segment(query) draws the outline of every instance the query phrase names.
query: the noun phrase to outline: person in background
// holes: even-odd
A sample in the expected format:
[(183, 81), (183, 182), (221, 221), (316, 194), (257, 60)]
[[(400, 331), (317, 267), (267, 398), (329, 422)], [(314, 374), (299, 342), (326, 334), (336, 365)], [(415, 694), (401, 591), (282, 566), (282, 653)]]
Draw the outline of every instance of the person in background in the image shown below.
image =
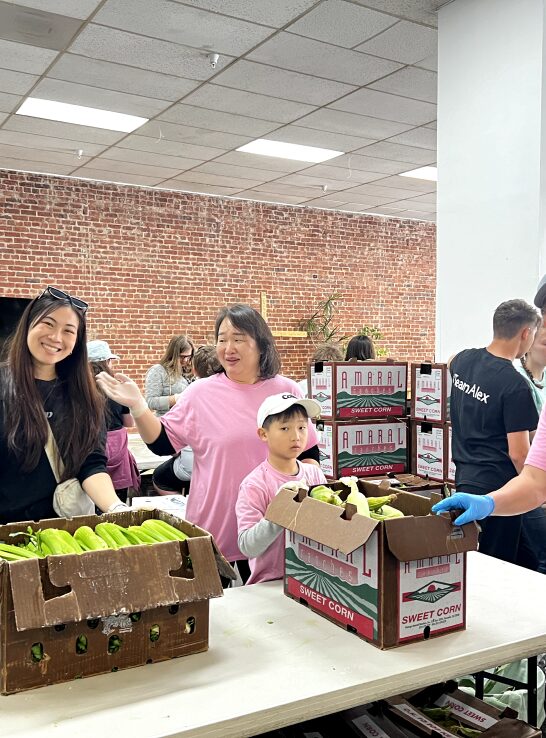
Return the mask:
[(194, 346), (191, 340), (185, 335), (180, 335), (172, 337), (163, 356), (158, 364), (153, 365), (148, 371), (145, 378), (145, 398), (149, 407), (158, 416), (164, 415), (168, 410), (174, 406), (181, 393), (191, 383), (191, 364), (194, 352)]
[(244, 478), (240, 486), (236, 507), (238, 526), (238, 545), (242, 553), (249, 557), (251, 575), (246, 584), (250, 584), (282, 578), (284, 569), (284, 529), (264, 518), (268, 506), (283, 484), (298, 482), (308, 487), (326, 483), (326, 477), (320, 468), (298, 461), (298, 457), (307, 443), (308, 417), (319, 417), (321, 408), (319, 403), (311, 399), (300, 399), (286, 392), (266, 398), (259, 408), (257, 416), (258, 436), (268, 447), (267, 458)]
[[(343, 353), (341, 345), (336, 342), (325, 342), (317, 345), (311, 358), (311, 362), (328, 361), (343, 361)], [(309, 397), (308, 379), (305, 378), (297, 382), (304, 397)]]
[[(493, 317), (493, 341), (485, 348), (465, 350), (452, 357), (449, 363), (452, 380), (450, 407), (452, 427), (452, 453), (456, 468), (456, 487), (464, 489), (477, 496), (485, 495), (521, 473), (530, 445), (530, 432), (535, 430), (539, 418), (527, 381), (514, 369), (513, 362), (528, 351), (534, 339), (539, 319), (536, 309), (522, 300), (511, 300), (498, 305)], [(522, 541), (522, 516), (488, 519), (482, 527), (479, 546), (481, 552), (512, 563), (517, 563)]]
[[(518, 564), (546, 574), (546, 511), (543, 507), (539, 507), (526, 513), (522, 516), (522, 529), (524, 533), (520, 553), (517, 560)], [(534, 342), (527, 353), (514, 363), (515, 368), (522, 374), (528, 383), (539, 416), (543, 408), (546, 400), (545, 378), (546, 358), (546, 328), (542, 325), (537, 331)]]
[[(97, 378), (100, 387), (113, 399), (130, 408), (141, 436), (153, 452), (160, 455), (172, 454), (187, 445), (192, 447), (194, 454), (191, 488), (186, 511), (187, 520), (211, 532), (224, 556), (231, 562), (236, 562), (243, 581), (249, 577), (248, 562), (238, 549), (235, 506), (241, 480), (265, 458), (265, 449), (255, 432), (256, 414), (263, 400), (270, 395), (285, 392), (301, 397), (298, 385), (292, 380), (280, 375), (280, 359), (270, 328), (258, 311), (247, 305), (236, 304), (222, 309), (216, 318), (215, 331), (216, 348), (222, 372), (192, 383), (182, 394), (173, 408), (161, 418), (156, 417), (149, 409), (136, 384), (125, 375), (101, 373)], [(310, 424), (307, 447), (300, 456), (301, 461), (318, 465), (319, 453), (315, 428)]]
[(345, 357), (345, 361), (349, 361), (358, 360), (363, 361), (377, 358), (374, 345), (371, 339), (366, 335), (357, 335), (351, 338), (347, 346)]
[[(134, 421), (127, 407), (107, 398), (106, 411), (107, 436), (106, 441), (107, 470), (112, 480), (116, 493), (121, 500), (126, 502), (128, 490), (131, 486), (137, 492), (140, 488), (140, 477), (135, 460), (129, 448), (127, 428), (134, 427)], [(112, 363), (120, 358), (112, 353), (107, 342), (102, 340), (94, 340), (87, 343), (88, 356), (94, 376), (104, 370), (113, 376)]]
[(100, 510), (111, 512), (128, 508), (117, 497), (106, 468), (104, 410), (104, 400), (96, 387), (89, 367), (86, 346), (86, 302), (50, 285), (26, 307), (7, 346), (7, 357), (0, 368), (0, 524), (57, 517), (53, 507), (53, 498), (57, 482), (45, 451), (50, 426), (64, 466), (62, 481), (76, 477), (87, 494)]
[[(154, 470), (152, 480), (155, 491), (160, 495), (179, 494), (191, 479), (193, 467), (193, 451), (190, 446), (186, 446), (176, 455), (161, 464)], [(197, 380), (222, 371), (222, 367), (218, 359), (215, 345), (205, 345), (196, 349), (193, 359), (193, 373)]]

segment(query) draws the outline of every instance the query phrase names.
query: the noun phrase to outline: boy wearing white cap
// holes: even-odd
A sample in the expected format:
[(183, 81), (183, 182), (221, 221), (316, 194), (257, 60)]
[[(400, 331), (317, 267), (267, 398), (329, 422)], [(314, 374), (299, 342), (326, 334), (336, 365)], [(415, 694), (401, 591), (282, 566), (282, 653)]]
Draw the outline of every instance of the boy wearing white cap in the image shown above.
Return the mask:
[(297, 458), (307, 446), (308, 417), (318, 417), (321, 407), (315, 400), (298, 398), (287, 392), (267, 397), (259, 408), (257, 418), (258, 436), (268, 447), (268, 458), (246, 476), (241, 483), (236, 508), (238, 528), (238, 545), (241, 552), (250, 559), (251, 575), (246, 584), (283, 578), (284, 546), (283, 528), (263, 519), (267, 508), (281, 486), (290, 482), (300, 482), (309, 486), (326, 483), (326, 479), (321, 469), (317, 466), (300, 462)]

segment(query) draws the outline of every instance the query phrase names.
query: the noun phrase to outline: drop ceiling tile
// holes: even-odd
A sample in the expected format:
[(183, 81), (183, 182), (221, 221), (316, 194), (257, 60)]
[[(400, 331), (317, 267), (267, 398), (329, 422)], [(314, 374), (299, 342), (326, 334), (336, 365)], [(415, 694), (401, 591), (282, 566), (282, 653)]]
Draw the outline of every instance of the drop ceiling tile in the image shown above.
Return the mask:
[(265, 156), (236, 151), (231, 151), (217, 158), (215, 162), (220, 163), (232, 164), (237, 166), (250, 167), (275, 172), (291, 172), (305, 169), (311, 165), (311, 163), (279, 158), (277, 157)]
[(416, 192), (429, 193), (436, 193), (436, 182), (410, 177), (396, 176), (392, 176), (376, 181), (375, 184), (380, 186), (393, 187), (402, 190), (411, 190)]
[(149, 36), (199, 49), (237, 56), (245, 53), (270, 35), (274, 29), (210, 12), (165, 0), (108, 0), (93, 19), (96, 23)]
[(360, 154), (366, 155), (409, 163), (422, 166), (432, 164), (436, 161), (436, 153), (425, 149), (397, 144), (386, 141), (382, 141), (365, 147), (357, 152)]
[[(372, 199), (376, 200), (375, 204), (386, 204), (391, 205), (391, 203), (405, 198), (408, 193), (406, 190), (376, 186), (376, 182), (362, 185), (352, 188), (350, 192), (354, 196), (354, 200), (359, 202), (363, 199)], [(398, 204), (396, 207), (400, 207)]]
[(114, 144), (127, 134), (120, 132), (42, 119), (20, 115), (13, 115), (4, 126), (4, 130), (17, 131), (63, 139), (108, 145)]
[(343, 193), (336, 194), (336, 197), (321, 197), (312, 199), (305, 202), (306, 206), (330, 209), (334, 209), (338, 208), (343, 205), (346, 200), (344, 197)]
[(71, 0), (68, 4), (66, 0), (17, 0), (17, 5), (23, 6), (62, 15), (69, 16), (73, 18), (86, 19), (94, 10), (100, 4), (101, 0)]
[(170, 141), (207, 146), (222, 149), (229, 149), (238, 147), (250, 141), (252, 137), (214, 131), (210, 131), (199, 128), (179, 125), (163, 121), (151, 121), (138, 129), (141, 136), (150, 136), (159, 142), (163, 139)]
[(99, 169), (102, 171), (114, 172), (161, 179), (172, 178), (181, 172), (175, 167), (163, 167), (145, 164), (136, 164), (132, 162), (120, 161), (108, 158), (109, 151), (104, 153), (106, 154), (97, 157), (90, 162), (88, 167), (80, 167), (80, 172), (88, 168)]
[(117, 144), (119, 148), (124, 148), (166, 156), (178, 156), (196, 159), (203, 161), (216, 158), (224, 153), (224, 149), (210, 147), (191, 144), (175, 141), (170, 141), (164, 138), (158, 139), (145, 136), (131, 134)]
[(290, 101), (212, 84), (205, 84), (198, 90), (187, 96), (184, 101), (185, 104), (228, 113), (243, 115), (255, 118), (283, 123), (288, 123), (313, 111), (316, 107), (309, 105)]
[(363, 211), (368, 208), (376, 207), (382, 204), (383, 200), (381, 198), (367, 197), (361, 196), (357, 198), (356, 195), (354, 199), (345, 203), (344, 204), (341, 209), (345, 211), (355, 212), (359, 212)]
[(373, 206), (369, 213), (387, 216), (393, 215), (395, 218), (397, 213), (398, 214), (402, 212), (402, 209), (388, 206), (383, 206), (377, 207)]
[(407, 124), (345, 112), (329, 108), (323, 108), (300, 119), (295, 125), (329, 131), (356, 136), (363, 136), (369, 139), (374, 139), (378, 140), (396, 135), (412, 127)]
[(374, 172), (380, 174), (397, 174), (401, 172), (407, 171), (408, 167), (407, 163), (403, 162), (391, 161), (387, 159), (365, 156), (354, 153), (349, 153), (335, 159), (335, 164), (339, 166), (346, 166), (348, 169), (359, 170), (366, 172)]
[(47, 78), (43, 78), (33, 90), (33, 96), (40, 98), (101, 109), (150, 118), (165, 110), (171, 103), (166, 101), (136, 96), (114, 91)]
[(430, 56), (423, 59), (418, 62), (416, 62), (416, 66), (433, 71), (438, 71), (438, 62), (437, 53), (435, 53)]
[(428, 57), (437, 51), (437, 31), (418, 24), (405, 21), (401, 21), (373, 38), (358, 46), (357, 50), (407, 64), (412, 64)]
[(127, 173), (118, 173), (111, 171), (96, 168), (84, 167), (74, 171), (71, 175), (77, 178), (88, 180), (105, 182), (123, 185), (136, 185), (152, 187), (162, 182), (163, 178), (152, 177)]
[(193, 169), (194, 172), (198, 172), (231, 177), (235, 179), (246, 179), (263, 182), (275, 179), (283, 174), (269, 170), (262, 170), (255, 168), (231, 165), (215, 160), (216, 161), (207, 162), (200, 164)]
[(427, 127), (419, 127), (389, 138), (390, 143), (395, 143), (429, 149), (436, 151), (436, 131)]
[(421, 125), (436, 119), (436, 105), (367, 88), (363, 88), (354, 92), (339, 100), (331, 103), (330, 107), (336, 109), (363, 115), (368, 115), (374, 117), (416, 125)]
[(0, 69), (0, 91), (20, 95), (25, 95), (40, 77), (21, 72), (17, 72), (3, 69)]
[(437, 129), (437, 121), (431, 121), (430, 123), (426, 124), (426, 126), (424, 127), (429, 128), (435, 130)]
[(283, 193), (273, 193), (263, 192), (256, 190), (246, 190), (238, 192), (237, 199), (247, 200), (272, 204), (291, 205), (298, 205), (305, 202), (306, 198), (304, 195), (300, 195)]
[(46, 174), (68, 175), (74, 167), (60, 164), (39, 162), (31, 159), (13, 159), (8, 157), (0, 156), (0, 169)]
[(418, 195), (411, 198), (412, 203), (424, 203), (432, 205), (437, 205), (437, 196), (436, 192), (432, 192), (426, 194)]
[(180, 171), (192, 168), (202, 163), (202, 160), (189, 158), (181, 156), (172, 156), (142, 151), (138, 151), (124, 148), (110, 147), (103, 155), (103, 157), (120, 161), (151, 165), (169, 168)]
[(5, 112), (12, 112), (16, 106), (20, 103), (20, 96), (18, 95), (11, 94), (0, 92), (0, 111)]
[(29, 9), (13, 2), (0, 2), (0, 38), (10, 41), (53, 50), (63, 50), (82, 26), (81, 21), (59, 14), (55, 14), (37, 9)]
[(301, 198), (300, 201), (307, 200), (316, 197), (320, 193), (320, 188), (314, 187), (304, 187), (292, 185), (284, 183), (274, 182), (276, 183), (267, 183), (256, 186), (253, 189), (263, 194), (267, 194), (271, 196), (292, 196), (297, 198)]
[(286, 30), (293, 33), (345, 47), (351, 48), (391, 26), (396, 22), (396, 18), (340, 0), (326, 0), (287, 28)]
[(212, 112), (206, 109), (183, 104), (176, 104), (161, 115), (160, 119), (172, 123), (212, 130), (251, 136), (257, 138), (278, 128), (279, 124), (274, 122), (216, 111)]
[(65, 81), (133, 94), (142, 97), (156, 98), (169, 101), (177, 101), (198, 86), (199, 82), (171, 75), (163, 74), (114, 63), (71, 54), (64, 54), (60, 58), (48, 72), (48, 77)]
[(411, 210), (424, 213), (436, 213), (436, 204), (425, 203), (417, 201), (414, 199), (410, 198), (397, 202), (390, 203), (394, 207), (398, 207), (403, 208), (406, 210)]
[(90, 24), (84, 28), (69, 48), (70, 52), (93, 58), (112, 62), (195, 80), (207, 80), (232, 61), (233, 57), (222, 55), (215, 70), (211, 69), (207, 59), (207, 52), (189, 47), (101, 26), (94, 24)]
[(62, 152), (34, 149), (30, 149), (20, 146), (15, 146), (1, 143), (0, 146), (0, 156), (15, 159), (46, 163), (57, 163), (72, 169), (85, 163), (89, 160), (89, 157), (84, 157), (80, 160), (78, 160), (76, 152)]
[(300, 126), (294, 125), (290, 125), (279, 129), (272, 133), (263, 137), (269, 140), (276, 140), (285, 142), (326, 148), (337, 151), (347, 152), (373, 143), (373, 139), (368, 139), (340, 134), (327, 131), (321, 131)]
[(307, 175), (307, 173), (293, 173), (280, 178), (270, 185), (273, 190), (279, 185), (289, 185), (297, 187), (312, 188), (312, 196), (317, 197), (321, 193), (325, 194), (324, 189), (324, 185), (328, 186), (326, 192), (335, 192), (344, 190), (352, 187), (355, 183), (350, 181), (331, 178), (327, 179), (323, 177), (315, 177)]
[(437, 26), (437, 10), (439, 6), (450, 0), (354, 0), (359, 4), (364, 5), (370, 8), (375, 8), (387, 13), (419, 22), (433, 27)]
[(436, 220), (435, 214), (414, 210), (405, 210), (399, 214), (399, 218), (433, 222)]
[(225, 176), (193, 171), (188, 171), (183, 174), (184, 181), (190, 182), (194, 182), (211, 186), (217, 185), (227, 187), (237, 188), (241, 189), (248, 188), (261, 184), (261, 180), (258, 178), (252, 180), (245, 178), (235, 178), (231, 176)]
[(39, 75), (43, 73), (59, 53), (57, 51), (4, 40), (0, 40), (0, 68), (2, 68)]
[(0, 124), (4, 122), (8, 117), (10, 113), (6, 113), (0, 112)]
[(331, 179), (339, 180), (347, 183), (351, 185), (355, 184), (371, 182), (382, 177), (382, 174), (375, 172), (367, 172), (340, 166), (329, 166), (326, 164), (320, 164), (312, 166), (305, 170), (305, 174), (314, 177), (323, 178), (326, 183)]
[(270, 26), (276, 28), (280, 28), (303, 13), (316, 4), (317, 0), (268, 0), (222, 0), (220, 7), (217, 0), (180, 0), (183, 4), (217, 12), (219, 11), (223, 14)]
[(240, 60), (215, 77), (215, 82), (221, 85), (295, 101), (316, 105), (324, 105), (352, 91), (355, 87), (342, 83), (315, 77), (244, 60)]
[[(232, 187), (224, 187), (216, 185), (212, 187), (208, 185), (201, 185), (197, 183), (174, 178), (163, 181), (159, 189), (163, 189), (181, 191), (191, 193), (195, 193), (212, 196), (227, 195), (232, 195), (239, 191), (240, 188)], [(214, 188), (214, 192), (210, 191)]]
[(406, 67), (370, 85), (371, 88), (404, 96), (410, 98), (435, 103), (437, 98), (437, 73), (432, 71), (421, 69), (414, 67)]
[(95, 156), (101, 153), (105, 147), (104, 145), (92, 144), (88, 142), (67, 140), (47, 136), (7, 130), (4, 127), (0, 132), (0, 143), (24, 147), (30, 149), (37, 149), (64, 152), (72, 152), (82, 148), (88, 156)]
[(400, 64), (335, 46), (311, 39), (288, 33), (280, 33), (247, 55), (249, 59), (285, 69), (359, 86), (376, 80), (400, 68)]

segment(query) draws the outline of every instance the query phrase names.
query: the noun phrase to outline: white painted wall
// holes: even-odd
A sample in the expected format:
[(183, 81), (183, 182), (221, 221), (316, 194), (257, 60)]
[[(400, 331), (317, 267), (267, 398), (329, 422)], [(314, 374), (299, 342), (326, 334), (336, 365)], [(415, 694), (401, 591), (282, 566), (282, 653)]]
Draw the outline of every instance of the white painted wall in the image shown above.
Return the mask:
[(456, 0), (439, 11), (438, 188), (438, 237), (436, 359), (442, 361), (463, 348), (487, 345), (492, 335), (492, 315), (497, 305), (506, 299), (523, 298), (532, 302), (540, 276), (546, 271), (546, 252), (544, 246), (545, 169), (543, 147), (546, 131), (543, 121), (543, 56), (544, 14), (543, 0)]

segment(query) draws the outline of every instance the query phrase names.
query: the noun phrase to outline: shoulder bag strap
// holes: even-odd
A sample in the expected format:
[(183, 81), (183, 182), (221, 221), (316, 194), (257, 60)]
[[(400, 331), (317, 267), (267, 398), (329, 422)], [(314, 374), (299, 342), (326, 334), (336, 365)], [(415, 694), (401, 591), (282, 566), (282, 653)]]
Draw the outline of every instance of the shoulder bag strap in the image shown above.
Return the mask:
[(55, 478), (58, 484), (64, 470), (64, 465), (60, 457), (59, 451), (49, 423), (48, 421), (48, 437), (45, 446), (45, 450)]

